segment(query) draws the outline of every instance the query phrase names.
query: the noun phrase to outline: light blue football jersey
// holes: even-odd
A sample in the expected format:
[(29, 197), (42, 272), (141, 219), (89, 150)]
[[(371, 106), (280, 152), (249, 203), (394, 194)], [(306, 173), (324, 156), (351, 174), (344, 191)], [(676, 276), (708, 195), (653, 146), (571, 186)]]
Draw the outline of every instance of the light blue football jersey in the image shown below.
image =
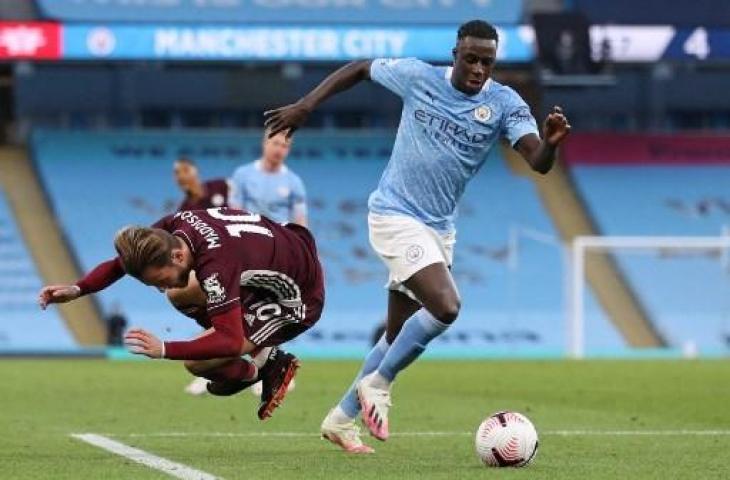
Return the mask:
[(231, 180), (231, 191), (229, 197), (229, 205), (244, 209), (251, 212), (260, 214), (280, 223), (293, 222), (300, 216), (306, 215), (306, 194), (302, 179), (284, 165), (277, 173), (265, 172), (260, 165), (260, 160), (236, 168)]
[(412, 216), (440, 232), (453, 231), (455, 210), (469, 180), (479, 171), (492, 147), (504, 136), (513, 145), (526, 134), (534, 133), (539, 135), (536, 122), (525, 102), (514, 90), (489, 79), (480, 92), (470, 96), (454, 88), (451, 83), (451, 67), (437, 67), (413, 58), (400, 59), (377, 59), (372, 62), (370, 72), (372, 80), (382, 85), (401, 97), (403, 101), (402, 115), (391, 157), (376, 189), (369, 197), (369, 211), (378, 214), (396, 214)]

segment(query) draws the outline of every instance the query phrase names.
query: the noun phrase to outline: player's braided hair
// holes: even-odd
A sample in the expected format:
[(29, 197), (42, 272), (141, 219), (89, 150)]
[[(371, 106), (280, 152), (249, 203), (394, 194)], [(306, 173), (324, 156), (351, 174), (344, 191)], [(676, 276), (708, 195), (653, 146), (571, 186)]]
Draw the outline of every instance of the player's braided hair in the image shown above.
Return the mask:
[(498, 33), (494, 26), (493, 26), (487, 22), (480, 20), (471, 20), (461, 25), (458, 30), (457, 37), (457, 41), (461, 40), (466, 37), (472, 37), (495, 40), (495, 42), (498, 42)]
[(167, 231), (160, 229), (134, 226), (128, 226), (119, 231), (116, 235), (114, 241), (115, 248), (121, 260), (126, 273), (140, 280), (144, 270), (148, 267), (160, 267), (170, 264), (172, 251), (177, 245), (177, 239)]

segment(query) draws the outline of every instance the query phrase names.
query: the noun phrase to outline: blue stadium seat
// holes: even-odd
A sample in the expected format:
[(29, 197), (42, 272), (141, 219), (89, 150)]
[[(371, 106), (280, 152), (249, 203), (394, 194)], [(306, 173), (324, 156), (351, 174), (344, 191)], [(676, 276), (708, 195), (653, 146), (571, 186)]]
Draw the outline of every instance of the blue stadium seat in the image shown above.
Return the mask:
[(42, 282), (17, 226), (13, 215), (6, 201), (3, 191), (0, 189), (0, 351), (24, 350), (69, 349), (76, 347), (76, 343), (56, 310), (52, 309), (42, 312), (37, 305), (37, 294), (42, 286)]
[[(721, 234), (723, 227), (730, 226), (730, 204), (727, 193), (730, 182), (730, 167), (701, 165), (674, 166), (599, 166), (577, 165), (573, 167), (573, 173), (581, 192), (604, 235), (679, 236), (716, 236)], [(620, 266), (657, 325), (673, 346), (680, 347), (687, 341), (694, 342), (703, 353), (726, 353), (730, 336), (730, 271), (724, 270), (719, 256), (706, 253), (678, 255), (668, 251), (660, 254), (655, 251), (653, 255), (630, 255), (623, 253), (616, 256)]]

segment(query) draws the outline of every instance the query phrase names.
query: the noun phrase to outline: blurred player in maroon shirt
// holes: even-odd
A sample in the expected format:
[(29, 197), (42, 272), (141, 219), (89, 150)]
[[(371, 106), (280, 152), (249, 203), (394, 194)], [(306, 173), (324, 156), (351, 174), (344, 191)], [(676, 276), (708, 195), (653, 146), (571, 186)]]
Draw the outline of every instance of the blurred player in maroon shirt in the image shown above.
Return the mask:
[(223, 179), (214, 179), (204, 182), (200, 180), (198, 169), (194, 161), (187, 157), (181, 156), (174, 162), (173, 169), (176, 182), (180, 189), (184, 193), (185, 197), (177, 210), (195, 210), (227, 206), (227, 201), (229, 193), (229, 186), (227, 180)]
[[(74, 285), (45, 286), (39, 294), (39, 305), (45, 309), (48, 304), (66, 302), (107, 287), (127, 274), (161, 290), (177, 289), (190, 303), (186, 313), (207, 329), (193, 340), (164, 342), (143, 329), (135, 328), (126, 333), (125, 341), (130, 351), (150, 357), (182, 360), (191, 373), (212, 380), (207, 389), (214, 395), (229, 395), (240, 391), (260, 379), (264, 385), (258, 413), (260, 419), (268, 418), (282, 400), (299, 364), (296, 357), (274, 347), (294, 338), (312, 326), (320, 317), (324, 302), (323, 274), (313, 237), (307, 229), (295, 224), (282, 225), (259, 215), (226, 208), (213, 208), (206, 210), (183, 211), (162, 218), (151, 227), (126, 227), (117, 234), (114, 242), (118, 257), (102, 263)], [(190, 277), (194, 271), (200, 283)], [(251, 355), (251, 361), (240, 356)]]

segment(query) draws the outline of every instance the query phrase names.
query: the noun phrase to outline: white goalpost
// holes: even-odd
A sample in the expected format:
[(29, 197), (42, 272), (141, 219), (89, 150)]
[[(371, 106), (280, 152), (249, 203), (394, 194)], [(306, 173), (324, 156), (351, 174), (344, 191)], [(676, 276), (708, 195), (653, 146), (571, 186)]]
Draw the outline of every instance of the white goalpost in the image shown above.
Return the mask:
[(718, 257), (724, 270), (729, 272), (730, 262), (730, 229), (725, 228), (721, 236), (577, 236), (570, 245), (568, 255), (570, 259), (566, 282), (568, 290), (567, 321), (568, 338), (567, 347), (567, 356), (578, 359), (584, 358), (586, 351), (585, 327), (586, 255), (592, 252), (612, 253), (617, 251), (644, 252), (661, 252), (665, 250), (675, 250), (681, 253), (688, 251), (709, 251), (718, 252)]

